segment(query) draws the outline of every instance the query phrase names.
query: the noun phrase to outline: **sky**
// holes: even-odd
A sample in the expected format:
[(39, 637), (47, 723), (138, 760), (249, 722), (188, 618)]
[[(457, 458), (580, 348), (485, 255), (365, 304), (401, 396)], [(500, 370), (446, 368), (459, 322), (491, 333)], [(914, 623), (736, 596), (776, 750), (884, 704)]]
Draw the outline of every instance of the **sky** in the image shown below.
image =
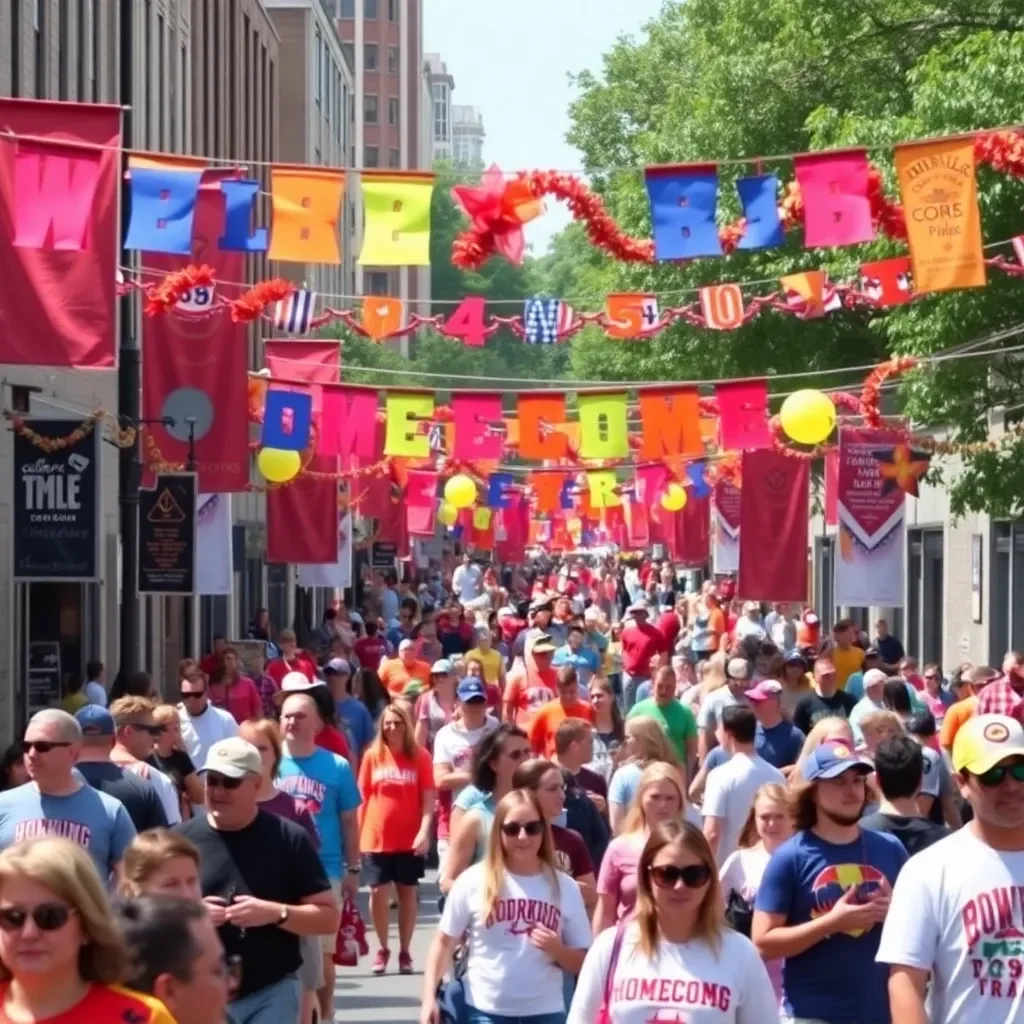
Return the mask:
[[(663, 0), (425, 0), (424, 50), (440, 54), (455, 82), (453, 103), (474, 106), (483, 117), (486, 135), (483, 152), (486, 165), (496, 163), (505, 171), (536, 169), (580, 170), (582, 156), (564, 139), (569, 126), (568, 107), (575, 94), (567, 75), (587, 69), (600, 73), (603, 55), (621, 34), (639, 35), (644, 24), (659, 13)], [(536, 255), (544, 253), (551, 238), (569, 222), (569, 214), (559, 202), (548, 200), (546, 214), (525, 227), (526, 240)]]

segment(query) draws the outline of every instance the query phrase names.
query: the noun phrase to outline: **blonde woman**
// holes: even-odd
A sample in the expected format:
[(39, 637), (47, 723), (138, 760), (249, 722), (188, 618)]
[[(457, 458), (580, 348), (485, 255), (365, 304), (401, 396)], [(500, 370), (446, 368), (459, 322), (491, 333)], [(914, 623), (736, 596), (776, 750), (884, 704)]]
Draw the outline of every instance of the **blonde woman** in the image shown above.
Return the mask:
[(119, 983), (128, 975), (129, 956), (113, 920), (104, 886), (87, 851), (65, 839), (39, 838), (11, 846), (0, 855), (0, 1019), (25, 1024), (62, 1021), (115, 1024), (130, 1020), (138, 1024), (176, 1024), (159, 1000), (126, 990)]
[(612, 840), (601, 863), (598, 881), (598, 902), (594, 918), (594, 932), (599, 933), (627, 915), (632, 910), (636, 897), (636, 867), (643, 847), (651, 830), (663, 822), (691, 815), (695, 818), (694, 824), (700, 825), (700, 819), (687, 806), (682, 776), (675, 765), (664, 762), (654, 762), (644, 769), (633, 803), (623, 825), (621, 834)]
[(469, 932), (469, 951), (463, 980), (467, 1005), (466, 1024), (502, 1024), (512, 1018), (519, 1024), (565, 1024), (562, 971), (577, 975), (592, 937), (582, 898), (575, 882), (556, 868), (552, 836), (535, 793), (514, 789), (497, 804), (485, 860), (462, 873), (449, 893), (439, 926), (428, 953), (419, 1024), (438, 1024), (440, 1016), (435, 1000), (437, 985), (450, 964), (455, 947), (465, 933)]
[(656, 825), (644, 845), (637, 866), (637, 893), (635, 917), (597, 937), (586, 957), (566, 1024), (590, 1024), (603, 1018), (609, 1024), (632, 1024), (649, 1021), (713, 1021), (717, 1024), (779, 1024), (778, 1005), (767, 973), (750, 939), (726, 927), (714, 857), (701, 831), (692, 824), (675, 820)]
[(163, 894), (190, 898), (198, 901), (202, 899), (199, 880), (199, 851), (191, 841), (184, 836), (163, 828), (145, 831), (136, 836), (126, 851), (122, 863), (119, 890), (123, 896), (133, 897), (145, 894)]
[(624, 744), (626, 759), (615, 771), (609, 784), (608, 799), (611, 829), (613, 833), (618, 833), (634, 800), (643, 772), (650, 764), (661, 762), (678, 767), (678, 760), (675, 750), (660, 723), (655, 718), (639, 717), (626, 721)]

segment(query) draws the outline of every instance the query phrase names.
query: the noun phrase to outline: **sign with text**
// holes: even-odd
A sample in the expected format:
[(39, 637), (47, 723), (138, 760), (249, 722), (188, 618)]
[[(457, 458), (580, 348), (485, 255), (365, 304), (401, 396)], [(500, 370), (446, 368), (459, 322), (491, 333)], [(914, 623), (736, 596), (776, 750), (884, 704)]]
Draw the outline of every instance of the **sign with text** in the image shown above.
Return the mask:
[[(98, 432), (91, 428), (84, 436), (55, 451), (45, 451), (19, 433), (15, 433), (13, 451), (14, 477), (14, 578), (24, 580), (93, 582), (99, 577), (99, 540), (100, 536)], [(86, 421), (34, 419), (25, 422), (34, 434), (44, 438), (67, 438)]]
[(371, 566), (376, 569), (393, 569), (398, 556), (398, 551), (397, 544), (388, 542), (373, 542), (371, 550)]
[(154, 489), (140, 491), (139, 516), (139, 559), (138, 576), (140, 593), (187, 595), (195, 593), (197, 541), (196, 532), (197, 484), (195, 473), (170, 473), (157, 476)]
[(39, 711), (53, 706), (59, 702), (62, 696), (61, 650), (59, 642), (53, 641), (33, 641), (28, 644), (27, 655), (28, 664), (27, 685), (26, 720)]

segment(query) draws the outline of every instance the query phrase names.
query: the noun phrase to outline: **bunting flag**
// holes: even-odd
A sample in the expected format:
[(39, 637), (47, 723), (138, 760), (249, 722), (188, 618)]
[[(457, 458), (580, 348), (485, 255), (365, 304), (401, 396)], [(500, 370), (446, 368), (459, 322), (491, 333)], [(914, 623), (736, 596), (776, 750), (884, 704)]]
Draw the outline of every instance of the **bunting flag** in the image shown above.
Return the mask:
[(405, 305), (401, 299), (389, 296), (365, 297), (362, 304), (362, 325), (368, 336), (377, 341), (385, 340), (398, 332), (402, 326)]
[(124, 247), (143, 251), (182, 255), (190, 255), (192, 248), (194, 213), (203, 172), (201, 168), (190, 169), (167, 164), (154, 166), (151, 161), (140, 161), (136, 158), (129, 158), (130, 216)]
[(338, 264), (342, 261), (338, 237), (338, 224), (345, 181), (344, 171), (334, 169), (278, 165), (271, 168), (271, 197), (273, 229), (267, 252), (268, 259), (304, 263)]
[(861, 287), (866, 296), (881, 307), (886, 307), (908, 303), (913, 297), (912, 279), (909, 257), (894, 257), (887, 259), (862, 264), (860, 272)]
[(701, 309), (707, 328), (717, 330), (733, 330), (744, 324), (745, 312), (743, 296), (739, 284), (729, 283), (704, 287), (699, 290)]
[(834, 247), (864, 243), (873, 240), (875, 234), (868, 191), (869, 166), (866, 150), (804, 154), (794, 158), (795, 171), (804, 209), (805, 247)]
[(722, 450), (736, 450), (740, 451), (771, 447), (772, 440), (768, 422), (768, 391), (766, 382), (762, 380), (727, 383), (716, 385), (715, 392), (719, 413), (719, 444)]
[(742, 205), (745, 230), (737, 246), (740, 250), (753, 250), (781, 246), (784, 242), (784, 230), (779, 214), (778, 202), (779, 182), (775, 175), (767, 174), (743, 178), (736, 181), (736, 188)]
[(836, 289), (829, 281), (826, 271), (814, 270), (780, 277), (780, 284), (784, 294), (786, 305), (800, 319), (806, 320), (819, 318), (841, 307), (841, 299)]
[(1024, 234), (1013, 237), (1012, 242), (1018, 263), (1024, 266)]
[(894, 159), (902, 197), (913, 271), (914, 288), (919, 294), (938, 291), (985, 286), (986, 277), (975, 173), (975, 139), (971, 136), (895, 147)]
[(639, 392), (638, 399), (643, 427), (642, 432), (641, 458), (650, 460), (683, 455), (704, 454), (704, 445), (700, 430), (699, 396), (695, 388), (669, 388)]
[(712, 166), (670, 166), (648, 167), (645, 172), (645, 182), (650, 206), (656, 260), (679, 260), (723, 254), (715, 219), (717, 202), (718, 170)]
[(378, 173), (363, 171), (361, 177), (365, 217), (363, 244), (358, 263), (370, 266), (429, 266), (430, 215), (434, 178), (432, 173), (391, 171)]
[[(323, 384), (337, 382), (340, 375), (341, 347), (338, 341), (303, 341), (276, 340), (264, 342), (264, 363), (273, 378), (278, 380), (314, 381), (309, 385), (301, 388), (312, 395), (314, 421), (319, 421), (323, 406)], [(299, 367), (296, 373), (291, 373), (292, 367)], [(275, 381), (274, 387), (279, 388), (283, 386)]]
[(293, 334), (305, 334), (309, 332), (314, 315), (316, 293), (305, 289), (298, 289), (290, 294), (287, 298), (277, 301), (274, 305), (273, 321), (275, 328)]
[(627, 293), (615, 293), (606, 295), (605, 330), (608, 336), (617, 339), (635, 339), (648, 337), (657, 332), (659, 325), (659, 315), (657, 297), (649, 294)]
[(524, 301), (523, 326), (524, 340), (531, 344), (553, 344), (563, 339), (571, 330), (575, 316), (573, 307), (559, 299), (536, 297)]

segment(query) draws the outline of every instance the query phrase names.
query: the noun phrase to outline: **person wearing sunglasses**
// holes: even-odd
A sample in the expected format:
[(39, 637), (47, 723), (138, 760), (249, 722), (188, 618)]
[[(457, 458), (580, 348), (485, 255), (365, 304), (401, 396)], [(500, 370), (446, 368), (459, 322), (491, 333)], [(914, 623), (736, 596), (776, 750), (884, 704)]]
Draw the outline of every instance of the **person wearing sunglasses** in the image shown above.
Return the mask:
[(178, 682), (180, 701), (178, 708), (182, 740), (185, 750), (195, 765), (204, 764), (212, 746), (221, 740), (238, 735), (239, 727), (233, 716), (227, 711), (216, 707), (209, 702), (207, 681), (201, 673), (183, 676)]
[(949, 1024), (954, 1021), (1009, 1022), (1024, 1018), (1024, 989), (1015, 977), (1020, 933), (1024, 931), (1024, 915), (1019, 897), (1024, 881), (1024, 729), (1016, 719), (1005, 714), (976, 715), (960, 726), (953, 743), (952, 764), (961, 793), (972, 804), (973, 821), (914, 857), (911, 868), (902, 872), (895, 886), (878, 953), (878, 962), (889, 967), (888, 996), (894, 1022)]
[(111, 757), (112, 762), (152, 783), (162, 803), (168, 824), (173, 825), (182, 820), (180, 804), (177, 791), (170, 777), (149, 763), (148, 759), (152, 756), (156, 739), (166, 731), (166, 727), (157, 723), (154, 717), (156, 703), (147, 697), (126, 696), (112, 702), (108, 710), (114, 721), (116, 732)]
[(31, 1024), (66, 1021), (94, 1024), (175, 1024), (175, 1020), (158, 999), (123, 988), (132, 973), (128, 950), (111, 913), (104, 886), (85, 850), (68, 840), (44, 837), (17, 844), (0, 854), (0, 991), (0, 1020)]
[(301, 985), (296, 973), (302, 964), (301, 936), (331, 936), (332, 947), (340, 916), (328, 877), (310, 839), (299, 825), (260, 808), (259, 798), (263, 785), (263, 764), (259, 750), (239, 736), (214, 743), (201, 770), (206, 782), (206, 812), (176, 827), (175, 831), (193, 842), (200, 854), (200, 886), (205, 904), (228, 955), (242, 964), (241, 978), (228, 1006), (231, 1024), (298, 1021), (301, 1007)]
[(33, 716), (26, 729), (24, 740), (24, 761), (30, 780), (27, 784), (0, 793), (0, 850), (23, 840), (44, 835), (61, 836), (87, 849), (101, 878), (108, 879), (115, 871), (136, 831), (127, 810), (120, 801), (89, 786), (74, 767), (82, 747), (82, 728), (73, 717), (58, 709), (46, 709)]
[(779, 1024), (778, 1004), (766, 970), (749, 939), (726, 926), (715, 858), (701, 830), (690, 823), (670, 819), (652, 828), (638, 860), (636, 914), (598, 936), (587, 954), (566, 1024), (593, 1024), (604, 1011), (606, 1024), (643, 1024), (650, 1021), (713, 1021), (717, 1024)]
[(451, 889), (427, 957), (419, 1024), (438, 1024), (440, 1016), (435, 993), (462, 936), (469, 932), (469, 949), (463, 981), (467, 1007), (466, 1024), (565, 1024), (562, 971), (577, 975), (592, 936), (580, 890), (570, 877), (557, 869), (552, 837), (536, 794), (515, 789), (498, 802), (484, 860), (462, 873)]

